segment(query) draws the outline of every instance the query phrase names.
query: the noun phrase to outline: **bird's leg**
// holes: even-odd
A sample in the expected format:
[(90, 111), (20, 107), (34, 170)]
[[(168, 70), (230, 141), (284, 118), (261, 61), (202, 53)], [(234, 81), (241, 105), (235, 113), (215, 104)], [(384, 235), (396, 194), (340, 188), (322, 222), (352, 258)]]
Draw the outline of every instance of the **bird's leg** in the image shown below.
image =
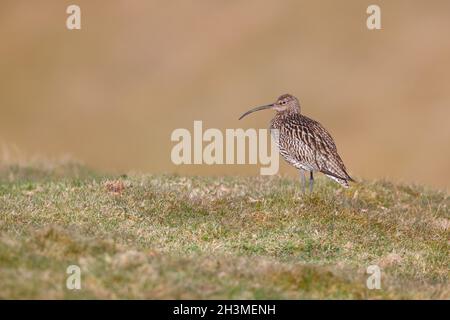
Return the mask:
[(304, 170), (300, 169), (299, 168), (300, 177), (302, 186), (302, 190), (305, 195), (306, 192), (306, 179), (304, 174)]
[(309, 187), (311, 194), (313, 190), (314, 181), (313, 172), (313, 171), (310, 171)]

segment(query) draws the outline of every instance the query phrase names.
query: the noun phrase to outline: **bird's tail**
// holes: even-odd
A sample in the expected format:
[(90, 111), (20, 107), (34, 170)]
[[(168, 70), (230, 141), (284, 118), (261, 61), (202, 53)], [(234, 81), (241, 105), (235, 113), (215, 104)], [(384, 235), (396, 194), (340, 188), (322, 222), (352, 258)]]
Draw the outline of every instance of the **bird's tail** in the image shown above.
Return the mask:
[(342, 177), (335, 174), (330, 171), (326, 170), (322, 170), (323, 173), (330, 178), (338, 183), (342, 186), (346, 188), (350, 187), (349, 186), (348, 182), (350, 181), (353, 182), (357, 182), (352, 178), (350, 177), (346, 171), (344, 171), (345, 175), (345, 177)]
[(354, 181), (353, 179), (349, 180), (344, 179), (331, 175), (327, 174), (325, 175), (338, 183), (345, 188), (349, 188), (348, 180), (349, 181)]
[(356, 184), (356, 182), (353, 178), (349, 176), (347, 172), (345, 172), (347, 176), (347, 180), (353, 182), (355, 182)]

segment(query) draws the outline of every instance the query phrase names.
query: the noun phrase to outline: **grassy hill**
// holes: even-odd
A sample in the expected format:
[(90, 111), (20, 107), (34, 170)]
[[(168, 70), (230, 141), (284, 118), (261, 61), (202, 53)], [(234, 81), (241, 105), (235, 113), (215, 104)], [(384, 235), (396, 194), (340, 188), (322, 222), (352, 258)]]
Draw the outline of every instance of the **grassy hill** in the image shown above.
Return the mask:
[[(53, 167), (6, 166), (0, 170), (0, 298), (246, 298), (252, 299), (353, 298), (450, 298), (448, 281), (449, 263), (449, 199), (447, 193), (429, 190), (419, 186), (397, 185), (384, 181), (362, 182), (345, 191), (330, 181), (318, 178), (314, 194), (301, 195), (298, 181), (279, 177), (240, 178), (236, 177), (213, 178), (154, 175), (103, 176), (76, 165)], [(79, 265), (82, 273), (82, 290), (66, 290), (66, 268), (71, 264)], [(378, 264), (382, 270), (380, 290), (367, 290), (366, 285), (366, 267)]]

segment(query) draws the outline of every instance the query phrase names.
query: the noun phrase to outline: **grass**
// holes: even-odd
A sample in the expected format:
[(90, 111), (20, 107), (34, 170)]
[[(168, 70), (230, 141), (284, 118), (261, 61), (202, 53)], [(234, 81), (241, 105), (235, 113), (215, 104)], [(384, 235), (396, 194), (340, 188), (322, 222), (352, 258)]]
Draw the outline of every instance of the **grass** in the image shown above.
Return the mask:
[[(312, 298), (343, 299), (449, 299), (449, 199), (446, 192), (430, 190), (419, 186), (396, 185), (386, 181), (364, 181), (345, 190), (330, 181), (318, 178), (314, 194), (301, 195), (298, 181), (277, 177), (240, 178), (236, 177), (213, 178), (166, 175), (101, 175), (79, 166), (69, 164), (50, 168), (35, 166), (4, 166), (0, 171), (0, 298), (56, 298), (61, 299), (102, 298), (273, 299), (308, 299)], [(73, 263), (81, 268), (81, 290), (66, 290), (66, 268)], [(380, 290), (369, 290), (366, 286), (366, 268), (374, 263), (382, 269)]]

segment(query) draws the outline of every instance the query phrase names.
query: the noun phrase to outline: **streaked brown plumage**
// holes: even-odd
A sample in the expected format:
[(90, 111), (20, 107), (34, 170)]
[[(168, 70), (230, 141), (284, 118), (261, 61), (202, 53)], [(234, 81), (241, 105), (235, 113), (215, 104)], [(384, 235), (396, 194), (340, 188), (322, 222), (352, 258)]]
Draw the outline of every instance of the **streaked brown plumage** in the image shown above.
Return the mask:
[(287, 162), (296, 168), (300, 170), (304, 188), (306, 187), (306, 182), (303, 175), (304, 171), (310, 171), (310, 189), (312, 192), (313, 184), (313, 172), (316, 171), (323, 173), (343, 186), (348, 188), (348, 181), (354, 181), (347, 172), (344, 164), (337, 151), (337, 149), (332, 137), (320, 123), (301, 114), (300, 109), (300, 105), (296, 97), (286, 94), (279, 97), (275, 103), (260, 107), (255, 108), (242, 115), (240, 119), (252, 112), (265, 109), (273, 109), (277, 111), (275, 117), (270, 121), (270, 129), (277, 129), (272, 131), (276, 136), (280, 153)]

